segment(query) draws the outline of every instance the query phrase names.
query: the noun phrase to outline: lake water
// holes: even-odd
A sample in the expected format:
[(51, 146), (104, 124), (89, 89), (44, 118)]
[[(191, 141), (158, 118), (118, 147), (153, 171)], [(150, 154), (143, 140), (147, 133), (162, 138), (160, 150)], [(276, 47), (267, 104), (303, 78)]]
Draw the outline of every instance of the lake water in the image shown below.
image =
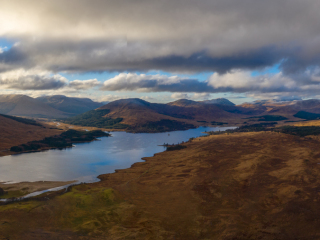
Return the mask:
[(97, 176), (101, 174), (114, 172), (115, 169), (129, 168), (134, 163), (144, 161), (140, 158), (153, 156), (154, 154), (165, 150), (164, 146), (157, 146), (165, 143), (176, 144), (187, 140), (192, 137), (202, 136), (204, 131), (222, 131), (231, 127), (212, 128), (214, 127), (201, 127), (184, 131), (179, 131), (163, 133), (147, 133), (135, 134), (123, 132), (112, 132), (112, 137), (108, 137), (100, 138), (100, 140), (89, 143), (76, 144), (75, 147), (62, 150), (51, 150), (42, 152), (30, 153), (0, 157), (0, 182), (42, 181), (62, 181), (77, 180), (83, 182), (93, 182), (98, 181)]

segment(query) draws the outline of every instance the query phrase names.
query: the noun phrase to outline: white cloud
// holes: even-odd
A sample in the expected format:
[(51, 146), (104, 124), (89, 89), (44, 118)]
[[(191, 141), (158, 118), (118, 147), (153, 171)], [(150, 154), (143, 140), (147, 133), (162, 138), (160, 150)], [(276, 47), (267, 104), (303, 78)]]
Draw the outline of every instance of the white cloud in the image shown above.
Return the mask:
[(194, 100), (198, 101), (211, 99), (212, 97), (210, 93), (195, 93), (191, 94), (185, 93), (173, 93), (171, 96), (171, 98), (176, 99), (185, 99)]
[(169, 76), (157, 74), (158, 75), (151, 75), (131, 73), (122, 73), (104, 82), (103, 87), (100, 89), (107, 91), (129, 91), (152, 92), (166, 92), (164, 91), (173, 92), (203, 92), (207, 91), (207, 83), (203, 82), (193, 79), (182, 78), (177, 76)]
[(220, 89), (221, 92), (225, 91), (238, 92), (248, 92), (252, 91), (271, 92), (280, 92), (297, 90), (297, 82), (293, 79), (289, 77), (284, 75), (281, 72), (274, 75), (265, 75), (253, 77), (250, 72), (247, 71), (235, 70), (222, 75), (215, 73), (209, 78), (208, 85), (213, 87), (215, 89)]
[(79, 90), (87, 90), (98, 86), (101, 85), (101, 81), (100, 83), (97, 79), (91, 79), (87, 80), (74, 80), (70, 82), (69, 83), (69, 87)]
[(190, 97), (191, 96), (186, 93), (173, 93), (171, 96), (172, 99), (189, 99)]
[(46, 71), (40, 71), (35, 69), (27, 71), (23, 69), (19, 69), (17, 70), (11, 71), (0, 74), (0, 88), (14, 89), (27, 90), (39, 90), (54, 89), (58, 89), (63, 87), (67, 85), (67, 79), (62, 76), (58, 74), (51, 74)]

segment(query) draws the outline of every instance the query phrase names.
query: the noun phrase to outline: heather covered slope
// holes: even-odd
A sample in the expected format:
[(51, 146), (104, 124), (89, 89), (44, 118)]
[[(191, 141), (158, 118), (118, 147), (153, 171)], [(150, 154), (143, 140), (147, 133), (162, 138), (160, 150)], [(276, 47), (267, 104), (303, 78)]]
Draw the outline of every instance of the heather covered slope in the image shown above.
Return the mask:
[(43, 126), (39, 124), (30, 124), (30, 120), (24, 121), (24, 119), (19, 120), (15, 120), (10, 116), (0, 115), (0, 156), (5, 154), (5, 150), (9, 149), (10, 147), (26, 143), (30, 141), (43, 139), (43, 138), (59, 134), (62, 132), (56, 129), (52, 129)]
[[(101, 109), (109, 109), (110, 113), (106, 116), (115, 117), (115, 116), (124, 118), (124, 123), (139, 123), (145, 123), (149, 121), (158, 121), (162, 119), (166, 119), (183, 121), (189, 123), (195, 123), (200, 120), (203, 121), (208, 121), (230, 119), (238, 117), (235, 114), (229, 113), (221, 109), (217, 106), (213, 104), (203, 104), (196, 102), (188, 100), (179, 100), (179, 104), (176, 104), (177, 102), (166, 104), (150, 103), (140, 99), (127, 99), (112, 102), (100, 108)], [(185, 103), (183, 106), (181, 102)]]
[(135, 132), (157, 132), (178, 130), (182, 130), (195, 127), (202, 125), (206, 126), (223, 125), (237, 125), (265, 121), (275, 121), (283, 123), (286, 121), (302, 121), (304, 118), (310, 120), (319, 118), (320, 115), (312, 114), (320, 112), (320, 100), (309, 100), (293, 102), (260, 101), (248, 104), (235, 105), (226, 99), (216, 99), (205, 101), (194, 101), (186, 99), (181, 99), (167, 104), (153, 103), (148, 102), (141, 99), (134, 98), (132, 99), (124, 99), (111, 102), (95, 110), (90, 111), (64, 121), (68, 124), (97, 127), (111, 129), (122, 129)]
[[(233, 122), (241, 117), (241, 114), (234, 114), (225, 111), (216, 105), (212, 104), (203, 104), (191, 101), (190, 102), (194, 105), (183, 106), (176, 104), (164, 104), (152, 103), (139, 99), (124, 99), (112, 102), (105, 105), (96, 110), (90, 112), (95, 114), (96, 116), (98, 112), (106, 111), (105, 115), (100, 117), (106, 120), (121, 120), (121, 122), (117, 122), (114, 124), (122, 124), (123, 127), (132, 131), (147, 132), (168, 131), (189, 129), (207, 123), (208, 126), (214, 121), (220, 122), (228, 120)], [(82, 120), (86, 119), (86, 122), (96, 122), (91, 118), (87, 119), (87, 115), (83, 114), (77, 117), (78, 121), (80, 116)], [(71, 124), (76, 124), (81, 125), (81, 122), (70, 121), (70, 120), (75, 120), (75, 117), (65, 120)]]
[(67, 193), (47, 193), (35, 200), (0, 206), (0, 238), (19, 239), (109, 239), (137, 239), (200, 240), (215, 239), (219, 240), (244, 239), (284, 240), (291, 239), (319, 239), (319, 179), (320, 170), (319, 166), (319, 137), (306, 138), (275, 132), (244, 133), (223, 134), (203, 137), (184, 144), (186, 148), (179, 150), (159, 153), (143, 162), (136, 163), (129, 169), (118, 170), (117, 173), (101, 175), (101, 182), (76, 186)]
[(281, 115), (288, 117), (294, 117), (294, 115), (301, 111), (309, 113), (315, 113), (319, 114), (320, 112), (320, 100), (316, 99), (311, 99), (307, 100), (294, 101), (284, 102), (262, 101), (258, 101), (254, 103), (250, 104), (246, 103), (238, 106), (236, 107), (243, 107), (241, 108), (251, 109), (262, 114), (266, 114), (266, 113), (270, 114)]

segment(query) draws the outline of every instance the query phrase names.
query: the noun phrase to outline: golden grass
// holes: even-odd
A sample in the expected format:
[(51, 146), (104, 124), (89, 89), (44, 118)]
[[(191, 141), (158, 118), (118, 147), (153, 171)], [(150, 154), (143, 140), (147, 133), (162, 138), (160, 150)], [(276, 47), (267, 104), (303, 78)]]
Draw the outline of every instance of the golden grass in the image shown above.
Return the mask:
[(24, 203), (16, 203), (0, 207), (0, 237), (14, 239), (49, 239), (164, 239), (173, 240), (216, 239), (220, 240), (245, 239), (320, 239), (319, 231), (320, 171), (320, 160), (319, 139), (305, 138), (273, 132), (259, 132), (257, 133), (239, 133), (207, 136), (199, 138), (185, 144), (187, 148), (177, 151), (159, 153), (143, 162), (136, 163), (131, 168), (100, 176), (101, 182), (76, 186), (70, 192), (45, 201), (34, 200)]

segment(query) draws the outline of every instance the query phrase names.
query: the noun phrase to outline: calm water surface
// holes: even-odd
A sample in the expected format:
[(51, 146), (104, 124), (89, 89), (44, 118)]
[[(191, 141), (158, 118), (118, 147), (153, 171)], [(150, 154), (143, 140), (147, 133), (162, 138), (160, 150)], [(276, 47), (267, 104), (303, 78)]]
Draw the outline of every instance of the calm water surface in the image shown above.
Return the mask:
[(162, 146), (157, 146), (165, 143), (174, 144), (187, 140), (192, 137), (202, 136), (204, 131), (216, 131), (228, 129), (228, 127), (215, 128), (209, 127), (199, 127), (201, 128), (165, 133), (148, 133), (136, 134), (121, 132), (113, 132), (111, 137), (105, 137), (93, 142), (77, 144), (72, 148), (61, 150), (51, 150), (43, 152), (29, 153), (0, 157), (0, 182), (43, 181), (57, 181), (78, 180), (84, 182), (91, 182), (98, 181), (97, 176), (101, 174), (114, 172), (115, 169), (129, 168), (134, 163), (144, 161), (140, 158), (153, 156), (156, 152), (161, 152), (166, 149)]

